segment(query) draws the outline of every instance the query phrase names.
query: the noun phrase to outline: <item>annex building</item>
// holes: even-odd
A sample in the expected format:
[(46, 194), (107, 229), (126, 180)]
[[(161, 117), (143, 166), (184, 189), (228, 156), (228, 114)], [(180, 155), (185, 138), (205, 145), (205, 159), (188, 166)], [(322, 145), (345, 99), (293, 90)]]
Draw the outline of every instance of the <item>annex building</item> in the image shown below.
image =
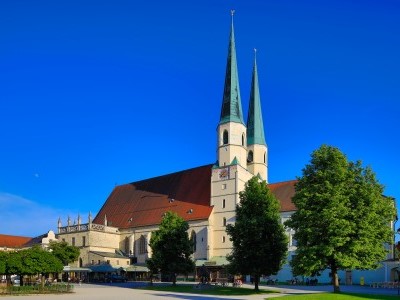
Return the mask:
[[(189, 236), (194, 242), (194, 258), (197, 266), (205, 265), (210, 269), (212, 278), (218, 277), (227, 263), (226, 255), (231, 252), (232, 245), (226, 232), (226, 225), (235, 222), (235, 208), (239, 201), (239, 194), (244, 188), (246, 182), (254, 175), (266, 181), (270, 189), (280, 202), (283, 223), (296, 209), (291, 200), (295, 192), (295, 180), (275, 183), (268, 183), (268, 149), (265, 136), (260, 97), (256, 57), (254, 61), (247, 119), (243, 117), (235, 44), (234, 26), (232, 18), (220, 118), (217, 122), (217, 162), (208, 165), (200, 166), (174, 173), (116, 186), (94, 218), (90, 215), (84, 223), (79, 215), (76, 223), (69, 218), (65, 226), (59, 219), (58, 226), (58, 239), (81, 248), (81, 254), (78, 262), (73, 267), (92, 267), (110, 265), (114, 268), (121, 268), (138, 276), (146, 271), (145, 260), (151, 256), (151, 249), (148, 244), (153, 231), (157, 230), (164, 214), (168, 211), (175, 212), (189, 223)], [(350, 270), (339, 275), (348, 283), (354, 282), (358, 283), (361, 275), (368, 281), (388, 281), (392, 275), (389, 264), (384, 264), (383, 268), (373, 272), (355, 272)], [(276, 275), (280, 282), (294, 278), (288, 264)], [(290, 260), (296, 248), (296, 242), (292, 237), (294, 232), (288, 229), (287, 234), (289, 238), (289, 251), (288, 260)], [(329, 275), (328, 271), (319, 278), (319, 282), (330, 282)]]

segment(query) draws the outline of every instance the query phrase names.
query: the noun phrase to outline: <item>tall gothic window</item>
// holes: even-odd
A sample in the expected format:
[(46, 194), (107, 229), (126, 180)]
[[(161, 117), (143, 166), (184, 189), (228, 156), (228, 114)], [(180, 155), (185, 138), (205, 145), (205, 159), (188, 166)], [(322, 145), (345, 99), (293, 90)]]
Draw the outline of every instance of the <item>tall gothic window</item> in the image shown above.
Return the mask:
[(147, 242), (145, 236), (141, 235), (140, 239), (139, 240), (139, 254), (143, 254), (147, 253)]
[(193, 251), (196, 252), (197, 241), (197, 237), (195, 232), (194, 229), (191, 233), (191, 238), (190, 238), (192, 242), (193, 247)]
[(229, 143), (228, 135), (228, 131), (226, 130), (224, 130), (223, 135), (223, 144), (225, 145)]

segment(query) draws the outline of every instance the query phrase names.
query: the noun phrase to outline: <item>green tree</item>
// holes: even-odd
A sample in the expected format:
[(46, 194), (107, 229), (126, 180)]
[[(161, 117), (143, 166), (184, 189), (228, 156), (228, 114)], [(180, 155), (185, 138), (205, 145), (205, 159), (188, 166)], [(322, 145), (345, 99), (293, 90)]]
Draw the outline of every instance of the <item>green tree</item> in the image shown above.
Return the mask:
[(230, 224), (227, 227), (227, 232), (233, 244), (233, 248), (232, 253), (226, 257), (230, 263), (229, 269), (237, 273), (253, 275), (255, 286), (255, 290), (259, 290), (259, 280), (261, 275), (269, 276), (276, 273), (280, 270), (286, 259), (288, 243), (284, 228), (280, 219), (280, 205), (278, 201), (269, 189), (265, 181), (260, 181), (258, 177), (254, 177), (246, 183), (244, 191), (240, 192), (240, 202), (236, 207), (236, 221), (234, 225)]
[[(54, 255), (50, 252), (38, 246), (37, 246), (19, 251), (22, 262), (22, 267), (19, 274), (22, 275), (38, 275), (36, 274), (46, 275), (50, 273), (57, 273), (63, 271), (63, 265), (59, 259)], [(43, 286), (45, 277), (46, 276), (41, 276)]]
[[(9, 252), (6, 258), (6, 270), (5, 272), (7, 276), (7, 281), (10, 285), (10, 280), (11, 280), (10, 276), (15, 274), (20, 275), (22, 274), (22, 267), (23, 269), (21, 256), (19, 251), (12, 251), (14, 252)], [(20, 277), (21, 281), (21, 285), (23, 285), (23, 279), (21, 275)]]
[(297, 241), (297, 254), (291, 263), (295, 275), (312, 276), (326, 269), (330, 269), (332, 276), (332, 282), (335, 292), (340, 292), (337, 270), (359, 269), (357, 270), (373, 269), (379, 267), (379, 262), (386, 258), (387, 250), (384, 243), (391, 243), (393, 235), (390, 225), (394, 218), (395, 212), (393, 199), (383, 196), (383, 187), (377, 180), (371, 168), (362, 166), (360, 161), (354, 162), (349, 162), (344, 154), (338, 149), (331, 146), (323, 145), (311, 154), (311, 163), (304, 168), (301, 176), (296, 184), (296, 193), (292, 200), (298, 209), (285, 224), (296, 231), (294, 237)]
[(63, 242), (51, 241), (49, 247), (49, 248), (52, 252), (52, 254), (60, 260), (64, 266), (65, 266), (72, 262), (76, 261), (79, 257), (80, 253), (80, 249), (78, 247), (70, 245), (69, 246), (67, 242)]
[(6, 264), (8, 257), (8, 252), (2, 251), (0, 251), (0, 273), (1, 275), (5, 275), (6, 273)]
[[(36, 275), (40, 274), (45, 275), (51, 273), (61, 272), (63, 268), (62, 263), (50, 252), (38, 246), (26, 249), (7, 253), (5, 263), (5, 273), (9, 279), (10, 275), (16, 274), (20, 276), (21, 284), (23, 286), (23, 275)], [(44, 285), (44, 277), (42, 277), (43, 283)]]
[(192, 241), (189, 239), (188, 232), (189, 226), (186, 221), (173, 212), (167, 212), (163, 218), (159, 230), (152, 233), (149, 245), (152, 249), (152, 257), (147, 260), (147, 265), (153, 272), (156, 270), (160, 271), (163, 275), (168, 275), (172, 278), (173, 285), (176, 285), (176, 274), (186, 274), (189, 272), (194, 270), (194, 263), (191, 257), (193, 253)]

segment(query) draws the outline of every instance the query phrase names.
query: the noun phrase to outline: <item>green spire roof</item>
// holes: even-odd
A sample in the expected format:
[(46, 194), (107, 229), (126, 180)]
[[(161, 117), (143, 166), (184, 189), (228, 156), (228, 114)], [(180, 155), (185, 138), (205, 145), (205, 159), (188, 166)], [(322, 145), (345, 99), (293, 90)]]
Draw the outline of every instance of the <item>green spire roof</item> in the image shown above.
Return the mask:
[(247, 122), (247, 145), (253, 145), (255, 144), (266, 145), (261, 108), (259, 89), (257, 68), (256, 59), (256, 54), (254, 60), (254, 64), (252, 78), (250, 98), (249, 105), (248, 117)]
[(222, 104), (220, 120), (219, 124), (230, 122), (235, 122), (244, 124), (242, 112), (238, 75), (236, 55), (235, 44), (233, 21), (233, 17), (234, 11), (231, 11), (232, 17), (230, 38), (228, 51), (228, 55), (226, 69), (225, 81)]

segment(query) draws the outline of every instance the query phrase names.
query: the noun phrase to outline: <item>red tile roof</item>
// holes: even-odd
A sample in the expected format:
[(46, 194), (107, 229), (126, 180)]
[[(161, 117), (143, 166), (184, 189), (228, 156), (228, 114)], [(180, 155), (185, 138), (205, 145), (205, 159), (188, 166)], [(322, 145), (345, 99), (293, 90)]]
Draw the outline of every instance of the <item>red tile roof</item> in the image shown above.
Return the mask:
[(284, 212), (293, 211), (297, 210), (295, 206), (291, 200), (295, 193), (295, 185), (297, 181), (298, 180), (290, 180), (292, 181), (288, 181), (270, 184), (268, 185), (271, 191), (276, 197), (280, 202), (281, 206), (281, 212)]
[(208, 219), (211, 213), (212, 209), (210, 202), (211, 171), (212, 165), (204, 166), (170, 174), (118, 186), (116, 186), (93, 221), (94, 223), (103, 224), (105, 214), (109, 225), (120, 228), (125, 228), (142, 226), (160, 224), (163, 214), (167, 211), (173, 211), (177, 213), (187, 221), (194, 220)]
[[(95, 218), (93, 222), (99, 224), (103, 224), (105, 214), (107, 217), (108, 225), (113, 227), (124, 228), (136, 227), (160, 224), (163, 214), (168, 211), (173, 211), (177, 213), (187, 221), (208, 219), (212, 211), (210, 204), (211, 190), (211, 177), (212, 165), (206, 165), (200, 167), (152, 178), (115, 187)], [(296, 210), (291, 200), (294, 193), (294, 185), (296, 180), (277, 183), (269, 184), (271, 190), (281, 203), (281, 211), (291, 211)]]
[(7, 235), (0, 234), (0, 248), (6, 247), (9, 248), (20, 248), (26, 243), (33, 239), (30, 237), (17, 236)]

